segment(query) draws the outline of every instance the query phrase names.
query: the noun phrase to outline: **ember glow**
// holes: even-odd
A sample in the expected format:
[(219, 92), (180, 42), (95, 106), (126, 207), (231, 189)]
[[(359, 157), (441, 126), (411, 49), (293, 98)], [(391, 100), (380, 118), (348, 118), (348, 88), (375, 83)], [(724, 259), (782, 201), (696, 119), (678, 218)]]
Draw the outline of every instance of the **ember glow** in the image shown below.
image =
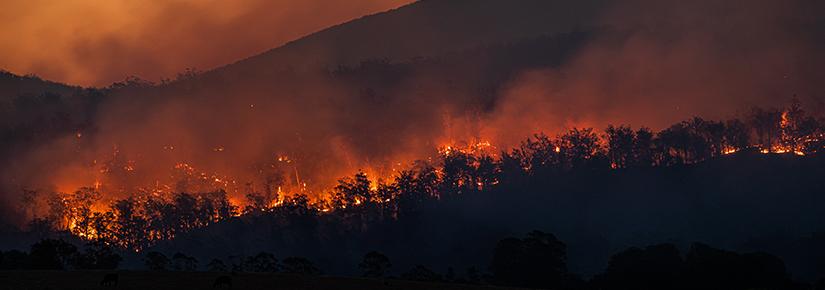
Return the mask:
[[(488, 190), (501, 182), (500, 175), (508, 162), (514, 162), (526, 173), (551, 164), (568, 164), (574, 167), (606, 157), (610, 160), (608, 168), (619, 170), (628, 167), (626, 157), (612, 152), (621, 150), (623, 131), (640, 138), (641, 134), (619, 127), (611, 129), (602, 137), (589, 129), (573, 129), (552, 139), (540, 133), (516, 146), (503, 147), (488, 139), (466, 142), (448, 142), (436, 147), (429, 156), (420, 156), (414, 160), (395, 158), (393, 162), (377, 163), (373, 166), (349, 168), (350, 172), (358, 172), (353, 179), (345, 175), (331, 176), (314, 184), (301, 176), (318, 176), (304, 171), (301, 165), (304, 160), (282, 152), (252, 166), (255, 176), (245, 175), (239, 176), (217, 171), (202, 170), (193, 162), (179, 162), (165, 171), (166, 179), (154, 179), (149, 183), (134, 182), (136, 176), (144, 174), (141, 161), (123, 157), (116, 146), (107, 157), (92, 160), (82, 169), (73, 168), (73, 176), (87, 179), (55, 179), (58, 190), (48, 202), (51, 208), (61, 208), (62, 215), (50, 218), (58, 222), (53, 226), (65, 229), (83, 239), (105, 239), (114, 244), (139, 250), (161, 240), (172, 238), (178, 232), (199, 228), (227, 219), (304, 203), (321, 214), (361, 207), (367, 204), (390, 204), (399, 196), (387, 192), (418, 166), (432, 166), (433, 179), (456, 188), (459, 192)], [(647, 166), (666, 166), (678, 163), (696, 163), (715, 156), (739, 154), (744, 151), (756, 151), (765, 154), (792, 154), (803, 156), (823, 150), (823, 132), (813, 119), (804, 112), (797, 101), (782, 110), (754, 110), (748, 128), (735, 121), (724, 123), (696, 119), (677, 124), (659, 133), (649, 149), (661, 153), (653, 154)], [(200, 217), (171, 226), (151, 229), (137, 237), (114, 236), (110, 233), (118, 232), (114, 220), (137, 217), (149, 223), (164, 224), (163, 207), (180, 206), (180, 202), (196, 208), (204, 207), (208, 210)], [(680, 138), (704, 138), (703, 145), (715, 151), (698, 158), (689, 148), (682, 148), (680, 144), (667, 145), (670, 135), (689, 134), (672, 140), (685, 140)], [(225, 146), (215, 146), (211, 151), (216, 157), (227, 152)], [(364, 190), (363, 194), (352, 197), (342, 197), (340, 192)], [(713, 132), (719, 132), (721, 139), (715, 139)], [(164, 176), (155, 171), (148, 176)], [(46, 215), (35, 211), (33, 217)], [(435, 193), (434, 198), (445, 198)]]
[[(154, 7), (160, 11), (135, 11), (155, 16), (146, 31), (118, 22), (125, 30), (109, 38), (110, 31), (89, 31), (91, 41), (57, 32), (55, 55), (27, 55), (45, 39), (29, 31), (16, 46), (0, 47), (0, 65), (57, 79), (98, 85), (124, 78), (124, 70), (153, 79), (181, 71), (176, 79), (151, 82), (133, 77), (100, 89), (69, 88), (71, 98), (46, 93), (1, 104), (0, 109), (15, 108), (5, 132), (22, 140), (7, 147), (2, 188), (12, 200), (21, 192), (26, 202), (19, 208), (21, 225), (47, 225), (89, 240), (104, 240), (124, 248), (140, 250), (183, 233), (231, 219), (298, 208), (324, 215), (381, 205), (383, 216), (398, 217), (400, 211), (394, 206), (404, 195), (399, 186), (423, 180), (414, 193), (436, 200), (491, 190), (506, 182), (507, 173), (538, 174), (543, 171), (564, 172), (580, 168), (607, 170), (692, 164), (727, 155), (765, 154), (807, 158), (823, 149), (821, 86), (824, 65), (818, 33), (799, 33), (796, 24), (813, 22), (794, 12), (808, 10), (805, 5), (763, 1), (742, 10), (735, 4), (698, 1), (674, 8), (656, 1), (638, 0), (602, 7), (590, 23), (553, 23), (577, 28), (548, 35), (541, 29), (523, 40), (489, 46), (486, 41), (456, 40), (456, 44), (414, 58), (393, 59), (385, 56), (419, 55), (406, 49), (420, 41), (425, 48), (453, 40), (449, 37), (385, 44), (394, 54), (361, 56), (354, 53), (384, 44), (371, 38), (374, 18), (354, 26), (343, 25), (208, 72), (184, 68), (195, 66), (213, 67), (254, 53), (234, 30), (264, 11), (315, 11), (320, 2), (250, 1), (244, 4), (178, 4), (201, 12), (180, 18), (182, 24), (201, 19), (206, 27), (183, 26), (156, 41), (154, 31), (164, 31), (179, 19), (162, 12), (181, 7)], [(355, 1), (352, 10), (307, 22), (273, 20), (277, 24), (301, 22), (300, 28), (274, 40), (257, 34), (268, 29), (248, 29), (256, 39), (268, 38), (261, 51), (345, 17), (396, 7), (410, 1)], [(200, 37), (224, 26), (219, 38), (170, 40), (183, 32)], [(409, 35), (434, 35), (430, 29), (402, 26)], [(146, 57), (142, 49), (159, 43), (169, 46)], [(346, 59), (349, 52), (356, 62), (320, 64), (314, 62)], [(108, 7), (119, 12), (105, 16), (109, 22), (131, 10)], [(323, 49), (302, 54), (306, 42)], [(61, 14), (81, 15), (73, 7), (62, 7)], [(521, 59), (523, 51), (537, 51), (531, 61)], [(0, 27), (0, 38), (18, 40)], [(372, 27), (358, 33), (343, 33), (360, 26)], [(413, 6), (408, 15), (431, 6)], [(37, 64), (45, 59), (55, 63), (46, 67)], [(131, 232), (117, 227), (132, 223)], [(708, 6), (721, 14), (707, 15)], [(30, 4), (12, 2), (15, 9)]]

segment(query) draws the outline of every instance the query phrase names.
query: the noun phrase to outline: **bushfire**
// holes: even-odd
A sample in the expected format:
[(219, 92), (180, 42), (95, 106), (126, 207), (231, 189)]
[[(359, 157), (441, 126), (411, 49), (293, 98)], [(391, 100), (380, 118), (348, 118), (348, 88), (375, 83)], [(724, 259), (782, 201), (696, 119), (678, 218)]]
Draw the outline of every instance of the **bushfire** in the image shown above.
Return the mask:
[[(160, 241), (171, 239), (180, 234), (235, 218), (286, 211), (317, 215), (350, 215), (353, 211), (377, 209), (382, 218), (396, 218), (415, 206), (416, 200), (429, 199), (439, 200), (488, 190), (519, 175), (574, 170), (585, 168), (612, 170), (637, 167), (667, 166), (694, 163), (733, 153), (793, 154), (803, 156), (817, 153), (824, 145), (822, 123), (808, 115), (795, 103), (783, 110), (755, 109), (746, 122), (736, 119), (720, 122), (697, 118), (679, 123), (655, 133), (645, 128), (634, 130), (626, 126), (610, 127), (601, 135), (590, 129), (572, 129), (553, 138), (540, 133), (511, 148), (497, 147), (493, 140), (483, 139), (470, 142), (452, 142), (437, 147), (432, 156), (425, 156), (414, 162), (399, 161), (360, 169), (352, 176), (339, 179), (331, 185), (314, 185), (303, 179), (298, 165), (303, 159), (283, 153), (273, 154), (271, 159), (254, 166), (260, 178), (253, 181), (246, 177), (201, 170), (192, 162), (178, 162), (168, 170), (168, 179), (140, 185), (126, 184), (130, 176), (141, 173), (141, 161), (123, 158), (116, 147), (107, 162), (93, 160), (88, 168), (92, 181), (69, 183), (81, 187), (76, 190), (63, 190), (70, 185), (57, 185), (58, 193), (44, 193), (34, 190), (24, 190), (25, 205), (32, 220), (29, 226), (66, 231), (82, 239), (103, 241), (110, 244), (139, 251)], [(216, 155), (226, 151), (225, 146), (216, 146), (213, 151)], [(172, 144), (164, 150), (175, 150)], [(84, 138), (80, 132), (75, 138)]]

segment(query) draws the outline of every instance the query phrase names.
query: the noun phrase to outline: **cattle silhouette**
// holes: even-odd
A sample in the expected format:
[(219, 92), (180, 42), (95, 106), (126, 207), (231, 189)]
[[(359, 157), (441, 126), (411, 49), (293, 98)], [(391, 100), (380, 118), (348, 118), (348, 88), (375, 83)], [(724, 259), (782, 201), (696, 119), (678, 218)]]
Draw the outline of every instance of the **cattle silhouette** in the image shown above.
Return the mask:
[(105, 275), (100, 283), (101, 286), (108, 287), (116, 287), (118, 284), (119, 278), (118, 274), (114, 273), (110, 273)]

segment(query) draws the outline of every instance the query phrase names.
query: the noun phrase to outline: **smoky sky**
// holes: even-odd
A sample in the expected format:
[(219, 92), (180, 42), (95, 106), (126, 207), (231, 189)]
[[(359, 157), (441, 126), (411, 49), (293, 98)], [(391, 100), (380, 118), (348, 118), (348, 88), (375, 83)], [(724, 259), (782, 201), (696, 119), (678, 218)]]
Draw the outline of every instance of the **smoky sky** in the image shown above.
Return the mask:
[(637, 0), (612, 2), (595, 24), (609, 30), (588, 43), (561, 67), (523, 71), (503, 92), (494, 113), (488, 115), (490, 134), (513, 140), (537, 131), (557, 131), (573, 127), (593, 127), (600, 129), (610, 124), (628, 124), (635, 127), (646, 126), (659, 130), (679, 121), (698, 116), (710, 119), (744, 118), (753, 106), (778, 107), (787, 105), (795, 96), (812, 112), (821, 114), (825, 91), (818, 80), (825, 76), (823, 48), (825, 10), (821, 1), (658, 1)]
[(154, 81), (163, 78), (171, 78), (188, 67), (205, 71), (276, 47), (310, 33), (365, 15), (380, 12), (407, 4), (412, 0), (304, 0), (300, 1), (280, 0), (203, 1), (181, 0), (164, 1), (94, 0), (56, 1), (40, 0), (8, 0), (0, 4), (0, 18), (4, 22), (0, 27), (0, 68), (19, 74), (35, 74), (44, 78), (83, 86), (102, 86), (134, 76)]
[[(480, 96), (451, 89), (465, 77), (479, 73), (470, 66), (466, 71), (445, 70), (440, 73), (414, 69), (391, 82), (361, 84), (329, 79), (327, 72), (293, 72), (272, 75), (277, 65), (256, 57), (195, 80), (116, 97), (100, 106), (95, 132), (78, 139), (73, 133), (51, 144), (36, 144), (15, 163), (29, 165), (13, 169), (14, 189), (42, 181), (41, 187), (61, 190), (86, 185), (100, 177), (87, 165), (93, 160), (106, 161), (116, 150), (124, 168), (134, 159), (136, 171), (110, 184), (141, 186), (148, 181), (169, 180), (167, 169), (186, 161), (203, 170), (241, 177), (258, 175), (257, 163), (275, 162), (282, 153), (298, 161), (279, 168), (298, 184), (307, 180), (326, 187), (347, 174), (395, 163), (407, 168), (411, 160), (427, 158), (437, 146), (455, 141), (488, 140), (503, 150), (540, 131), (553, 135), (572, 127), (593, 127), (600, 130), (612, 123), (661, 129), (692, 116), (719, 119), (734, 117), (754, 106), (781, 106), (796, 96), (810, 109), (821, 112), (825, 61), (822, 52), (824, 6), (821, 1), (665, 1), (602, 1), (597, 18), (571, 26), (597, 32), (560, 65), (517, 71), (495, 91), (490, 109), (467, 105)], [(195, 65), (185, 62), (192, 58), (216, 63), (235, 46), (211, 39), (202, 27), (211, 27), (230, 34), (241, 23), (266, 23), (271, 16), (258, 9), (242, 9), (221, 21), (200, 19), (207, 24), (174, 26), (175, 21), (159, 22), (164, 31), (201, 32), (184, 44), (180, 59), (122, 57), (128, 50), (105, 53), (79, 53), (101, 67), (77, 73), (79, 78), (112, 78), (110, 60), (133, 62), (150, 71), (168, 67), (170, 72)], [(146, 29), (134, 33), (148, 38), (114, 38), (106, 48), (126, 47), (133, 42), (143, 47), (161, 46), (169, 35), (151, 36)], [(171, 2), (216, 13), (216, 6)], [(367, 38), (365, 42), (392, 48), (395, 44)], [(235, 38), (263, 39), (259, 31)], [(309, 1), (305, 13), (324, 10)], [(363, 92), (368, 85), (376, 88), (374, 95)], [(303, 55), (307, 58), (323, 58), (323, 55)], [(203, 47), (225, 46), (213, 51)], [(249, 47), (237, 43), (239, 51)], [(169, 6), (166, 12), (181, 11)]]

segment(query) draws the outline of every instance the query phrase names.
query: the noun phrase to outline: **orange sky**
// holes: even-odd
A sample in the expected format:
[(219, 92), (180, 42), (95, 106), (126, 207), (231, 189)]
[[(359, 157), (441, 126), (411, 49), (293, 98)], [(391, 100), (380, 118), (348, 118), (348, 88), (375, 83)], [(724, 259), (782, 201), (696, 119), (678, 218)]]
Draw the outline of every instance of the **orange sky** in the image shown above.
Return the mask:
[(132, 75), (153, 81), (172, 77), (187, 68), (206, 70), (250, 56), (278, 46), (312, 32), (365, 15), (396, 8), (413, 0), (170, 0), (139, 1), (135, 0), (3, 0), (0, 10), (0, 69), (20, 74), (33, 73), (46, 79), (87, 86), (104, 86)]

